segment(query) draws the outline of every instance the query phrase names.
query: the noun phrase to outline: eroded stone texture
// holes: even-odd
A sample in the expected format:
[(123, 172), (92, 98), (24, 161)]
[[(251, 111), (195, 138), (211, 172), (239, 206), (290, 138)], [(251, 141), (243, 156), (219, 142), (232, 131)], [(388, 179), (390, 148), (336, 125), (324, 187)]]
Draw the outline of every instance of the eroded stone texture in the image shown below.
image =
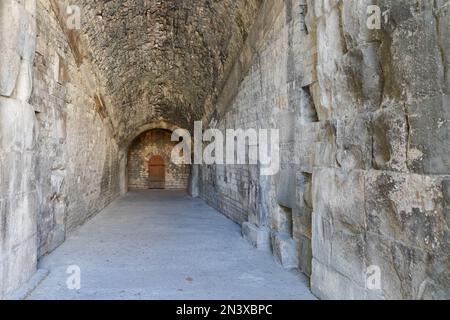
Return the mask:
[[(448, 276), (449, 259), (448, 254), (448, 225), (444, 202), (442, 183), (450, 172), (448, 144), (449, 122), (448, 83), (445, 79), (448, 67), (446, 44), (442, 44), (442, 18), (448, 22), (448, 1), (379, 1), (381, 11), (388, 14), (380, 30), (369, 30), (366, 25), (368, 1), (309, 1), (308, 29), (316, 35), (318, 59), (317, 68), (318, 82), (314, 100), (320, 120), (332, 122), (331, 138), (322, 139), (322, 149), (331, 150), (332, 163), (318, 163), (313, 176), (313, 265), (312, 288), (317, 295), (328, 298), (408, 299), (447, 298), (450, 292)], [(381, 290), (368, 290), (366, 272), (373, 265), (381, 269)]]
[(110, 102), (105, 94), (95, 68), (87, 60), (79, 65), (68, 37), (62, 28), (53, 4), (49, 1), (38, 1), (37, 10), (37, 33), (36, 58), (33, 70), (34, 84), (32, 103), (36, 111), (39, 127), (37, 168), (36, 175), (39, 194), (38, 227), (39, 256), (51, 251), (64, 241), (67, 233), (86, 221), (91, 216), (103, 208), (119, 195), (119, 170), (120, 155), (118, 146), (112, 134), (112, 127), (105, 111)]
[[(203, 197), (227, 215), (238, 221), (247, 219), (242, 232), (254, 245), (259, 225), (272, 230), (272, 250), (281, 263), (285, 257), (298, 258), (298, 267), (311, 277), (312, 291), (320, 297), (331, 299), (432, 299), (447, 298), (450, 293), (448, 246), (449, 242), (448, 207), (445, 198), (450, 156), (448, 135), (450, 131), (449, 122), (448, 41), (449, 1), (378, 1), (382, 13), (380, 30), (370, 30), (367, 25), (369, 1), (312, 0), (306, 1), (264, 2), (260, 15), (267, 25), (248, 35), (253, 49), (243, 49), (240, 66), (235, 68), (215, 105), (222, 113), (212, 113), (222, 128), (279, 128), (281, 132), (281, 170), (277, 176), (263, 178), (250, 175), (256, 168), (242, 172), (240, 167), (203, 168)], [(235, 185), (255, 185), (260, 205), (255, 208), (249, 202), (250, 197), (236, 197)], [(370, 290), (367, 285), (368, 271), (375, 266), (381, 270), (381, 290)], [(295, 239), (297, 256), (289, 255), (277, 239), (290, 240)], [(276, 10), (264, 11), (275, 3)], [(291, 187), (295, 171), (295, 184)]]
[(185, 128), (190, 128), (193, 121), (200, 120), (204, 112), (205, 99), (210, 95), (217, 94), (223, 80), (234, 61), (253, 21), (261, 1), (257, 0), (239, 1), (207, 1), (203, 0), (189, 1), (172, 0), (168, 1), (145, 0), (135, 1), (97, 1), (79, 0), (71, 4), (81, 4), (83, 12), (83, 34), (87, 34), (94, 63), (99, 66), (106, 81), (106, 85), (115, 100), (113, 114), (119, 135), (126, 138), (128, 128), (140, 126), (161, 118)]
[(35, 1), (27, 1), (27, 7), (23, 1), (5, 0), (0, 3), (0, 153), (0, 299), (9, 297), (25, 282), (31, 278), (36, 270), (37, 262), (37, 220), (36, 211), (38, 204), (38, 195), (35, 181), (37, 124), (33, 108), (28, 102), (31, 91), (31, 68), (33, 63), (35, 40), (35, 13), (32, 6)]

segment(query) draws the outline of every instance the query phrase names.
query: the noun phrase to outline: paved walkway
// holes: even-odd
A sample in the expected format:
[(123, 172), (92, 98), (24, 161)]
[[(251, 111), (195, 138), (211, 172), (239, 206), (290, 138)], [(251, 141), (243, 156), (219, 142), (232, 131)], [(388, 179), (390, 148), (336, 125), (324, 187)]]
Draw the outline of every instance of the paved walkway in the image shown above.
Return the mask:
[[(159, 191), (143, 191), (130, 193), (119, 199), (71, 235), (64, 244), (40, 262), (40, 268), (50, 270), (50, 274), (30, 296), (30, 299), (185, 299), (314, 299), (307, 286), (305, 278), (297, 272), (284, 270), (277, 265), (270, 254), (256, 250), (240, 236), (240, 227), (198, 199), (193, 199), (181, 192)], [(81, 290), (67, 290), (67, 267), (77, 265), (81, 270)]]

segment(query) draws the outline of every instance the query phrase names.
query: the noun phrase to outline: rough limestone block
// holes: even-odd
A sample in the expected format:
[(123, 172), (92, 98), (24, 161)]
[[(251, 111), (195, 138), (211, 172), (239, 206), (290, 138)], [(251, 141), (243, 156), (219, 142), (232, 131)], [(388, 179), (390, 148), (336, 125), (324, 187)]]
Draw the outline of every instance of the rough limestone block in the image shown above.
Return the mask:
[(274, 205), (270, 218), (271, 226), (270, 224), (271, 229), (281, 232), (287, 233), (291, 233), (292, 227), (292, 209), (284, 206), (280, 205), (276, 202)]
[(329, 220), (325, 219), (323, 215), (319, 212), (314, 212), (312, 215), (312, 253), (314, 258), (322, 263), (322, 264), (329, 265), (331, 260), (332, 238), (333, 230), (333, 226)]
[(23, 151), (28, 150), (32, 150), (34, 146), (36, 135), (36, 117), (32, 106), (26, 103), (11, 99), (0, 97), (0, 149), (6, 152), (9, 150)]
[(276, 259), (284, 268), (289, 269), (293, 269), (298, 268), (298, 256), (297, 247), (295, 242), (288, 234), (284, 233), (273, 232), (271, 235), (271, 240), (273, 253)]
[(389, 24), (382, 29), (387, 33), (381, 40), (389, 45), (389, 51), (384, 52), (391, 57), (383, 61), (385, 73), (385, 95), (402, 99), (421, 99), (428, 96), (434, 96), (441, 93), (444, 81), (444, 73), (442, 56), (438, 40), (436, 21), (433, 11), (433, 2), (427, 1), (422, 2), (421, 6), (417, 6), (412, 2), (407, 0), (391, 1), (383, 0), (383, 7), (390, 10)]
[[(433, 294), (439, 286), (436, 286), (440, 281), (448, 281), (449, 274), (448, 267), (448, 261), (446, 262), (431, 256), (423, 251), (419, 249), (406, 246), (399, 242), (392, 241), (384, 236), (369, 234), (367, 240), (367, 266), (377, 266), (381, 273), (381, 294), (384, 298), (389, 300), (396, 299), (428, 299), (433, 298)], [(445, 282), (441, 282), (440, 284), (445, 284)], [(448, 282), (446, 286), (448, 290)]]
[(320, 124), (320, 140), (314, 144), (315, 149), (313, 153), (314, 157), (314, 167), (338, 167), (337, 161), (336, 159), (337, 155), (336, 134), (336, 121), (327, 121)]
[[(340, 29), (340, 14), (339, 9), (334, 8), (328, 16), (326, 20), (320, 20), (317, 27), (317, 40), (318, 62), (317, 67), (319, 84), (321, 89), (320, 94), (320, 106), (326, 109), (333, 109), (333, 101), (337, 98), (333, 96), (333, 90), (329, 90), (336, 84), (335, 76), (339, 74), (338, 65), (343, 56), (345, 51), (345, 44)], [(336, 95), (342, 94), (342, 92), (335, 92)]]
[(3, 230), (3, 246), (5, 247), (5, 251), (10, 253), (20, 247), (36, 234), (36, 217), (35, 213), (37, 209), (36, 193), (31, 192), (11, 196), (9, 200), (5, 205), (7, 221), (6, 230)]
[(270, 237), (270, 230), (266, 227), (258, 227), (251, 223), (245, 222), (242, 226), (242, 234), (244, 238), (248, 241), (255, 247), (260, 250), (265, 250), (269, 251), (271, 246)]
[(330, 265), (334, 270), (350, 279), (361, 287), (365, 287), (366, 277), (365, 252), (365, 246), (366, 246), (364, 233), (359, 231), (354, 231), (350, 228), (346, 229), (335, 227), (331, 240), (332, 246), (330, 262)]
[(304, 172), (312, 173), (313, 169), (315, 156), (314, 157), (315, 147), (315, 143), (319, 141), (320, 123), (315, 122), (306, 124), (298, 125), (296, 129), (295, 152), (295, 162), (299, 167)]
[(26, 102), (30, 99), (32, 91), (32, 66), (30, 62), (26, 60), (22, 60), (18, 77), (15, 90), (12, 96), (19, 101)]
[(291, 209), (295, 207), (296, 199), (296, 176), (294, 168), (288, 168), (284, 169), (280, 169), (279, 178), (277, 185), (277, 198), (278, 204)]
[(367, 13), (367, 8), (374, 3), (372, 0), (347, 0), (342, 2), (342, 26), (344, 31), (344, 35), (348, 48), (353, 48), (358, 46), (358, 44), (372, 42), (378, 40), (379, 36), (379, 32), (376, 30), (370, 30), (367, 26), (367, 21), (369, 16)]
[(313, 176), (313, 187), (312, 194), (314, 211), (321, 214), (324, 218), (332, 221), (337, 227), (350, 228), (354, 230), (363, 230), (365, 226), (364, 195), (365, 190), (364, 185), (365, 181), (364, 177), (365, 171), (349, 171), (330, 169), (315, 169)]
[(19, 41), (18, 52), (22, 58), (24, 60), (32, 62), (34, 58), (34, 56), (36, 49), (36, 37), (37, 33), (36, 18), (22, 8), (21, 13), (21, 25)]
[(381, 103), (382, 96), (380, 93), (383, 89), (383, 72), (381, 66), (379, 54), (379, 49), (380, 45), (377, 43), (369, 43), (350, 50), (342, 56), (342, 58), (335, 60), (338, 65), (338, 70), (331, 83), (332, 87), (330, 89), (334, 92), (332, 101), (333, 117), (340, 119), (347, 117), (351, 117), (358, 113), (372, 112), (378, 109)]
[(289, 113), (284, 113), (278, 116), (279, 118), (278, 123), (278, 127), (280, 131), (280, 144), (293, 142), (295, 139), (295, 114), (292, 112)]
[(297, 175), (296, 200), (296, 204), (293, 210), (293, 232), (294, 236), (303, 234), (311, 238), (312, 211), (312, 175), (306, 173), (302, 173), (298, 172)]
[(450, 244), (448, 240), (450, 236), (444, 206), (444, 198), (442, 190), (442, 179), (428, 176), (404, 174), (388, 172), (372, 171), (366, 175), (366, 199), (367, 226), (369, 231), (403, 243), (408, 246), (431, 252), (449, 252)]
[(375, 169), (380, 170), (400, 171), (404, 172), (408, 171), (407, 166), (407, 160), (408, 126), (406, 117), (403, 106), (397, 105), (392, 107), (384, 108), (375, 113), (373, 117), (372, 127), (373, 139), (373, 161)]
[(408, 164), (411, 171), (421, 174), (450, 174), (450, 141), (449, 137), (450, 129), (450, 95), (439, 96), (428, 98), (421, 101), (407, 104), (410, 137), (408, 149)]
[(345, 120), (338, 120), (335, 122), (336, 128), (336, 148), (337, 146), (336, 160), (340, 168), (348, 170), (357, 169), (370, 169), (372, 166), (372, 144), (373, 144), (370, 130), (371, 128), (371, 123), (367, 116), (359, 116), (354, 118)]
[(365, 299), (366, 295), (364, 287), (360, 287), (350, 279), (314, 259), (313, 258), (312, 266), (313, 270), (311, 280), (311, 289), (314, 294), (321, 299), (328, 300), (356, 300)]
[(20, 69), (20, 49), (23, 43), (23, 23), (22, 19), (23, 9), (17, 1), (13, 0), (5, 0), (0, 2), (0, 74), (0, 95), (7, 96), (11, 96), (16, 84), (17, 79)]
[(4, 287), (4, 296), (6, 297), (11, 295), (32, 277), (36, 271), (37, 267), (37, 257), (36, 234), (31, 234), (27, 240), (14, 247), (7, 256), (5, 260), (4, 271), (4, 278), (5, 282)]
[(312, 272), (312, 258), (313, 260), (312, 252), (311, 239), (303, 235), (299, 237), (295, 237), (295, 239), (297, 243), (298, 252), (299, 268), (303, 273), (309, 277), (311, 276)]
[(16, 84), (17, 79), (19, 74), (21, 62), (20, 57), (14, 50), (2, 47), (0, 47), (0, 95), (8, 97), (11, 96)]

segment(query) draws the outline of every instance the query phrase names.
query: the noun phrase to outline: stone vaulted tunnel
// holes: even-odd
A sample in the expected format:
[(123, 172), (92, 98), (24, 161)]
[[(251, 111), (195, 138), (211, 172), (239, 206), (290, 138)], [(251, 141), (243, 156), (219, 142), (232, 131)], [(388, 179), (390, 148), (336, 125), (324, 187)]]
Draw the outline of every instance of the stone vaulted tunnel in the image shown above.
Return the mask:
[[(287, 299), (450, 299), (450, 0), (133, 0), (0, 0), (0, 299), (17, 298), (47, 299), (106, 298), (194, 299), (198, 298)], [(202, 163), (178, 165), (172, 161), (172, 134), (181, 129), (193, 132), (197, 121), (202, 121), (204, 131), (224, 132), (228, 129), (279, 129), (279, 171), (265, 176), (262, 160), (249, 164)], [(81, 269), (81, 287), (73, 291), (67, 284), (67, 270)], [(261, 140), (249, 141), (247, 158), (253, 147), (262, 148)]]

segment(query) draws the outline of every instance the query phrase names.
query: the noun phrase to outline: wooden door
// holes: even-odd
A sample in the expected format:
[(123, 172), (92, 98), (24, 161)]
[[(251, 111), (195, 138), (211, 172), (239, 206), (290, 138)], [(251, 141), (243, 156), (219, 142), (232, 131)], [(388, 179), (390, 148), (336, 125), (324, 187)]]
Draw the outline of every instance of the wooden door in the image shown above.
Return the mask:
[(164, 189), (165, 187), (165, 164), (164, 160), (161, 156), (157, 155), (152, 157), (149, 162), (149, 188), (152, 189)]

